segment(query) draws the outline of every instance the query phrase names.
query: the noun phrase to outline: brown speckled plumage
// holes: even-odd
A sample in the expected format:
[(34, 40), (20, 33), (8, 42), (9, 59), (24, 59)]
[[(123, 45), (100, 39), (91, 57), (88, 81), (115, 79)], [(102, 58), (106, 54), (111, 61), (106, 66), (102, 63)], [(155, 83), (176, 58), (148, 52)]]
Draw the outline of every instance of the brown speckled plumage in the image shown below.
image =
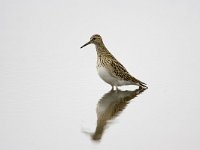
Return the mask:
[[(100, 75), (100, 76), (102, 79), (113, 87), (114, 86), (118, 87), (116, 86), (127, 85), (137, 85), (143, 88), (147, 88), (145, 83), (142, 82), (130, 75), (129, 73), (123, 65), (108, 51), (104, 44), (100, 35), (96, 34), (91, 37), (89, 42), (82, 46), (81, 48), (89, 44), (95, 44), (97, 53), (97, 70), (102, 69), (103, 67), (105, 73), (104, 73), (105, 75)], [(106, 77), (106, 73), (107, 74), (108, 74), (109, 77)]]

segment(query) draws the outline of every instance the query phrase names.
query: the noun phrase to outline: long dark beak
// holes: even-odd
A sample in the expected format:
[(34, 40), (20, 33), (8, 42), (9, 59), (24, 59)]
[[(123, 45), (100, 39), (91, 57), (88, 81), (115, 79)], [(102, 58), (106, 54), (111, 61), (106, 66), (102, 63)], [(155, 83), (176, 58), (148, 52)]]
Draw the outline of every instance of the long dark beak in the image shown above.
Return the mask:
[(88, 42), (79, 48), (82, 48), (92, 43), (91, 42), (90, 40), (89, 42)]

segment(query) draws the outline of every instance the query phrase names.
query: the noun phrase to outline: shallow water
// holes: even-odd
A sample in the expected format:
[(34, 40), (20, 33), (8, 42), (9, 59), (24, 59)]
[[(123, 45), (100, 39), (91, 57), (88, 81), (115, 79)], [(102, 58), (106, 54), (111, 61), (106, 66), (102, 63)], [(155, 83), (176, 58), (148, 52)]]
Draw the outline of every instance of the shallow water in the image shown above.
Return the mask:
[[(0, 31), (0, 120), (0, 150), (25, 150), (35, 149), (39, 150), (70, 149), (111, 149), (166, 150), (189, 149), (196, 150), (200, 149), (200, 100), (199, 91), (200, 61), (199, 47), (200, 23), (199, 18), (200, 13), (199, 2), (182, 1), (132, 2), (123, 3), (109, 1), (106, 6), (103, 2), (85, 1), (78, 5), (76, 1), (53, 1), (49, 2), (43, 1), (37, 1), (31, 2), (23, 0), (19, 2), (11, 2), (7, 1), (2, 4)], [(144, 91), (139, 90), (136, 86), (119, 87), (121, 91), (110, 91), (111, 87), (102, 81), (96, 73), (96, 54), (95, 47), (91, 45), (80, 50), (80, 46), (87, 42), (93, 33), (98, 33), (102, 35), (105, 44), (110, 51), (127, 69), (131, 74), (143, 82), (147, 83), (148, 89)]]
[(112, 90), (105, 94), (103, 96), (99, 101), (97, 104), (96, 110), (97, 118), (96, 128), (94, 133), (91, 133), (92, 140), (96, 141), (100, 141), (104, 132), (105, 129), (109, 121), (109, 125), (111, 119), (113, 122), (113, 118), (114, 118), (120, 114), (126, 107), (128, 103), (138, 95), (144, 91), (146, 89), (137, 89), (133, 91), (126, 91), (116, 90)]

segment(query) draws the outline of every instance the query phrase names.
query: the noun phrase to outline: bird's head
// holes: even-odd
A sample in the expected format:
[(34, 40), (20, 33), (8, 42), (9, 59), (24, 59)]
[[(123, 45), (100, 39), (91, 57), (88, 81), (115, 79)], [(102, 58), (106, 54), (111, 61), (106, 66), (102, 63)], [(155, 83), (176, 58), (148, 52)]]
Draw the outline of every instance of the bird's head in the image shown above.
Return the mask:
[(82, 46), (80, 47), (82, 48), (90, 44), (100, 45), (102, 42), (103, 44), (101, 36), (97, 34), (96, 34), (92, 36), (91, 37), (89, 42), (88, 42)]

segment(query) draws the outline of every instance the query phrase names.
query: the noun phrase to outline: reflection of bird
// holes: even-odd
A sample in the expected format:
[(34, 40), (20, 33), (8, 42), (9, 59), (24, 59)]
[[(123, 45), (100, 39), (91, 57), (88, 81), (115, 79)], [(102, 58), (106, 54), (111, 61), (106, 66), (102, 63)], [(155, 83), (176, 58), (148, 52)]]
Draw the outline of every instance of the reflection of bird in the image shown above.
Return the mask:
[(115, 91), (111, 90), (111, 91), (105, 94), (100, 100), (97, 105), (96, 111), (97, 113), (97, 124), (95, 133), (92, 135), (92, 139), (95, 140), (100, 140), (104, 131), (107, 121), (112, 119), (120, 113), (126, 107), (130, 100), (134, 98), (145, 90), (146, 89), (140, 88), (133, 91), (119, 91), (121, 90)]
[(130, 75), (124, 66), (108, 51), (103, 42), (101, 36), (96, 34), (91, 37), (89, 42), (88, 42), (81, 47), (82, 48), (89, 44), (95, 44), (97, 53), (97, 70), (99, 75), (104, 81), (112, 86), (112, 90), (113, 89), (115, 85), (116, 89), (117, 89), (118, 86), (127, 85), (137, 85), (140, 87), (147, 88), (146, 84), (137, 79)]

